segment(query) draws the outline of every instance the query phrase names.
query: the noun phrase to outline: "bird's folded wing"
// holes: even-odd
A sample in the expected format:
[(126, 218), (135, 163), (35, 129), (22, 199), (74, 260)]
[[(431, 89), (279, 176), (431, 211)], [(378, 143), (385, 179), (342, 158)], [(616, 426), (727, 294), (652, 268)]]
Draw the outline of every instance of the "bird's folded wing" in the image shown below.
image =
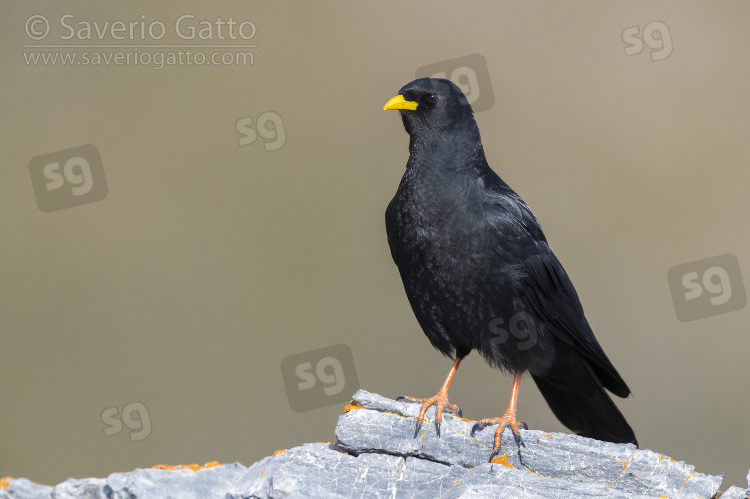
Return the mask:
[(498, 236), (505, 239), (502, 243), (503, 248), (515, 248), (516, 254), (525, 269), (525, 274), (517, 288), (521, 299), (559, 340), (576, 348), (598, 374), (604, 386), (619, 396), (628, 396), (629, 389), (598, 343), (586, 319), (578, 295), (562, 265), (549, 248), (539, 223), (529, 208), (513, 191), (487, 198), (491, 205), (487, 211), (488, 222), (497, 230)]

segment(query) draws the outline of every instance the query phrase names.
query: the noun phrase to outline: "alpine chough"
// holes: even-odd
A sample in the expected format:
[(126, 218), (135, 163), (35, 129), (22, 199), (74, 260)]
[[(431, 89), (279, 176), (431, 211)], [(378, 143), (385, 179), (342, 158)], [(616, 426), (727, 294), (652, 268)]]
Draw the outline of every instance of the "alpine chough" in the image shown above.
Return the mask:
[(602, 349), (590, 328), (573, 284), (549, 246), (536, 217), (522, 199), (488, 165), (472, 109), (462, 91), (447, 79), (420, 78), (407, 84), (383, 108), (387, 110), (398, 110), (410, 139), (408, 164), (397, 191), (385, 213), (388, 243), (415, 317), (434, 348), (456, 360), (436, 396), (425, 399), (401, 397), (423, 403), (417, 422), (417, 432), (429, 407), (436, 403), (436, 428), (439, 436), (443, 408), (459, 409), (448, 401), (448, 388), (463, 358), (476, 349), (490, 365), (514, 374), (509, 407), (502, 417), (479, 420), (471, 432), (497, 422), (493, 456), (499, 451), (503, 429), (509, 427), (519, 443), (522, 423), (516, 420), (516, 404), (522, 373), (528, 371), (557, 418), (570, 429), (583, 436), (619, 443), (637, 443), (634, 433), (605, 390), (626, 398), (631, 392)]

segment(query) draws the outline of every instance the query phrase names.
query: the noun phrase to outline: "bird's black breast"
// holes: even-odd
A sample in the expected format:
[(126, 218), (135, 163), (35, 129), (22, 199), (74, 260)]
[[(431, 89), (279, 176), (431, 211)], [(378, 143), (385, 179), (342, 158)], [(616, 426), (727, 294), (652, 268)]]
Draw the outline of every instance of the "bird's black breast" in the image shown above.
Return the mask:
[(526, 368), (529, 360), (521, 359), (511, 343), (515, 337), (503, 337), (503, 322), (507, 325), (522, 304), (516, 288), (524, 266), (512, 251), (507, 251), (504, 243), (512, 243), (517, 237), (510, 228), (503, 234), (498, 232), (487, 213), (489, 207), (484, 179), (479, 175), (448, 171), (420, 170), (413, 166), (406, 172), (397, 192), (386, 210), (386, 228), (392, 255), (400, 273), (406, 293), (419, 324), (435, 348), (449, 356), (456, 350), (467, 353), (476, 348), (492, 364), (512, 368)]

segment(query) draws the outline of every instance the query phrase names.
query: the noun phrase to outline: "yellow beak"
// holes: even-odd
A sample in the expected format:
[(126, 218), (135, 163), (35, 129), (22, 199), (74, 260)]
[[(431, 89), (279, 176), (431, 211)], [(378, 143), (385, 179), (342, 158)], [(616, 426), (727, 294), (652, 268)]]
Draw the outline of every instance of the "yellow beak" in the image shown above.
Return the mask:
[(397, 95), (389, 100), (385, 105), (383, 109), (386, 110), (415, 110), (419, 104), (417, 102), (405, 100), (404, 95)]

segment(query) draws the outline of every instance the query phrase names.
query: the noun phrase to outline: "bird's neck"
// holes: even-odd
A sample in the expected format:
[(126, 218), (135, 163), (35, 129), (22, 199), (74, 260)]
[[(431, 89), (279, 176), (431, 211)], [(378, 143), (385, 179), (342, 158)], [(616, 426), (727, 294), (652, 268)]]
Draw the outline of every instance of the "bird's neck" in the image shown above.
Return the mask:
[[(410, 156), (409, 166), (419, 170), (427, 169), (433, 173), (442, 175), (450, 173), (463, 174), (482, 174), (482, 170), (487, 164), (478, 129), (474, 126), (458, 130), (452, 130), (448, 133), (441, 131), (430, 131), (411, 137), (409, 146)], [(420, 171), (420, 176), (429, 173), (428, 171)]]

